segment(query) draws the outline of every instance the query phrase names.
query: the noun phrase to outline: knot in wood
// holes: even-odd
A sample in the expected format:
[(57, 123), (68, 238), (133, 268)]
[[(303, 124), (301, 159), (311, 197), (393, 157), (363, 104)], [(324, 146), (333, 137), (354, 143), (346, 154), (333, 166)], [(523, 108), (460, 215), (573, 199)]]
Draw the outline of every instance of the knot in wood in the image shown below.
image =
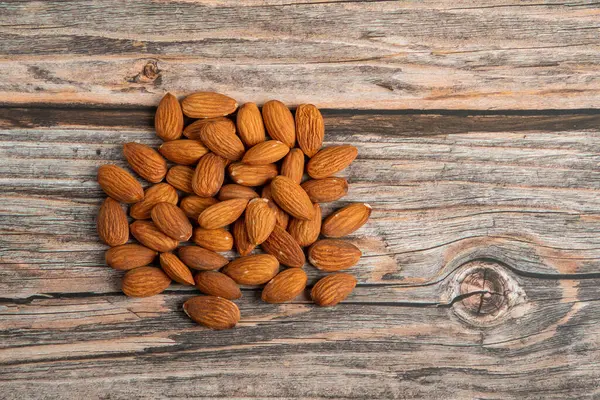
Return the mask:
[(480, 269), (476, 269), (471, 273), (466, 276), (460, 285), (460, 296), (464, 296), (462, 303), (466, 310), (475, 315), (490, 314), (500, 311), (503, 306), (507, 302), (507, 298), (504, 279), (493, 269), (483, 267)]
[(158, 67), (158, 61), (153, 59), (147, 61), (143, 66), (140, 72), (139, 68), (139, 64), (136, 68), (139, 72), (134, 76), (128, 79), (128, 82), (135, 83), (153, 83), (155, 86), (161, 83), (161, 71)]
[(143, 70), (143, 74), (148, 80), (152, 81), (156, 79), (159, 75), (160, 74), (160, 70), (158, 69), (157, 62), (153, 60), (151, 60), (144, 66)]

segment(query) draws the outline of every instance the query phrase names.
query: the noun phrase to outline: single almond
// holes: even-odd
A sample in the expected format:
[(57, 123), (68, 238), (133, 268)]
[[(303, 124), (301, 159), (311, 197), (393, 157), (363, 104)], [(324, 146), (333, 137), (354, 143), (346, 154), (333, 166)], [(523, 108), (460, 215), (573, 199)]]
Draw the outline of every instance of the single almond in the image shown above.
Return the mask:
[(311, 104), (302, 104), (297, 107), (295, 115), (295, 123), (297, 140), (299, 146), (308, 157), (313, 157), (320, 149), (322, 145), (325, 131), (323, 118), (318, 108)]
[(186, 301), (183, 306), (184, 312), (195, 322), (213, 330), (221, 330), (234, 328), (241, 318), (239, 309), (236, 304), (224, 298), (213, 296), (196, 296)]
[(226, 274), (239, 284), (248, 285), (257, 285), (266, 283), (278, 273), (279, 269), (279, 263), (276, 258), (271, 255), (265, 254), (258, 254), (241, 257), (231, 261), (225, 267), (222, 272)]
[(168, 252), (173, 250), (177, 247), (179, 243), (177, 240), (173, 239), (165, 234), (160, 230), (150, 221), (139, 220), (130, 225), (130, 230), (132, 234), (140, 243), (149, 248), (161, 252)]
[(262, 249), (267, 253), (275, 256), (280, 263), (292, 267), (302, 267), (305, 263), (305, 255), (300, 246), (288, 232), (276, 225), (268, 239), (261, 245)]
[(173, 280), (179, 283), (186, 285), (194, 285), (194, 278), (189, 268), (175, 255), (171, 253), (162, 253), (160, 256), (160, 264), (164, 272)]
[(261, 299), (268, 303), (282, 303), (292, 300), (304, 291), (307, 281), (307, 274), (300, 268), (290, 268), (279, 273), (279, 274), (269, 281), (262, 291)]
[(122, 290), (124, 294), (130, 297), (147, 297), (159, 294), (165, 290), (170, 285), (171, 280), (160, 268), (145, 266), (129, 270), (124, 276), (122, 282)]
[(270, 186), (273, 199), (282, 209), (292, 216), (299, 219), (308, 220), (312, 219), (314, 215), (314, 209), (309, 197), (301, 186), (290, 178), (280, 175), (273, 179)]
[(238, 106), (235, 100), (223, 94), (212, 92), (198, 92), (187, 96), (181, 103), (183, 112), (187, 116), (193, 118), (213, 118), (228, 115), (234, 113)]
[(305, 165), (304, 153), (299, 149), (295, 148), (290, 150), (290, 151), (283, 160), (281, 167), (281, 175), (288, 177), (298, 184), (300, 184), (302, 180), (304, 172), (304, 163)]
[(211, 197), (217, 194), (223, 184), (225, 173), (225, 160), (221, 157), (213, 153), (208, 153), (201, 158), (196, 167), (194, 175), (192, 179), (192, 186), (194, 193), (202, 197)]
[(313, 218), (310, 220), (291, 219), (287, 229), (290, 234), (301, 247), (311, 246), (318, 238), (321, 230), (321, 225), (322, 215), (320, 205), (315, 203), (313, 206), (315, 212)]
[(116, 246), (121, 245), (127, 242), (129, 238), (129, 225), (127, 220), (127, 216), (120, 203), (109, 197), (104, 201), (99, 210), (97, 221), (97, 229), (100, 239), (109, 246)]
[(311, 201), (317, 203), (330, 202), (338, 200), (346, 195), (348, 191), (348, 184), (347, 179), (335, 177), (328, 177), (330, 178), (318, 179), (312, 179), (305, 182), (301, 185), (308, 195)]
[(251, 243), (248, 237), (244, 215), (233, 223), (232, 234), (234, 238), (234, 243), (237, 251), (241, 256), (245, 256), (251, 253), (255, 246), (255, 245)]
[(165, 159), (156, 151), (151, 147), (138, 143), (130, 142), (123, 145), (123, 153), (129, 164), (136, 173), (149, 182), (153, 183), (157, 183), (163, 180), (167, 172), (167, 164)]
[(262, 110), (262, 114), (265, 126), (269, 135), (273, 139), (278, 140), (282, 142), (290, 148), (294, 147), (296, 138), (295, 129), (295, 124), (293, 116), (289, 109), (281, 102), (276, 100), (271, 100), (264, 104)]
[(182, 191), (186, 193), (193, 193), (192, 181), (194, 176), (194, 169), (187, 166), (180, 165), (176, 165), (170, 168), (166, 176), (166, 181), (175, 188)]
[(191, 195), (183, 198), (181, 202), (180, 207), (189, 218), (196, 222), (197, 222), (199, 216), (204, 210), (218, 202), (217, 200), (211, 197), (202, 197)]
[(286, 230), (289, 222), (289, 215), (278, 206), (273, 199), (271, 192), (271, 185), (269, 184), (264, 186), (261, 194), (261, 197), (265, 198), (269, 200), (269, 206), (275, 211), (277, 219), (277, 225)]
[(262, 243), (268, 238), (275, 226), (277, 221), (277, 217), (275, 212), (269, 205), (269, 199), (259, 198), (250, 200), (246, 208), (245, 215), (245, 223), (248, 234), (248, 237), (251, 243), (257, 245)]
[(239, 299), (242, 295), (241, 291), (235, 281), (225, 274), (215, 271), (205, 271), (198, 273), (195, 277), (195, 283), (199, 291), (205, 294), (219, 297), (231, 300)]
[(233, 246), (233, 237), (231, 233), (223, 228), (213, 229), (195, 228), (192, 237), (192, 241), (198, 245), (209, 250), (217, 252), (223, 252), (231, 250)]
[(316, 304), (320, 306), (333, 306), (346, 299), (356, 286), (357, 281), (355, 277), (346, 273), (335, 273), (327, 276), (321, 279), (316, 283), (311, 291), (311, 297)]
[(198, 140), (180, 139), (163, 143), (158, 150), (161, 155), (168, 160), (169, 160), (178, 164), (187, 165), (192, 165), (198, 162), (201, 157), (210, 151)]
[(214, 270), (219, 269), (228, 263), (227, 259), (221, 255), (215, 252), (196, 246), (186, 246), (178, 248), (178, 252), (179, 258), (189, 267), (195, 270)]
[(204, 128), (208, 124), (215, 122), (221, 123), (229, 125), (234, 124), (231, 120), (225, 117), (216, 117), (214, 118), (200, 119), (187, 126), (183, 131), (183, 135), (189, 139), (197, 140), (200, 139), (200, 133)]
[(159, 203), (151, 210), (151, 218), (155, 225), (164, 233), (168, 236), (178, 241), (188, 241), (192, 235), (192, 226), (183, 210), (175, 205), (164, 202), (163, 203)]
[(217, 203), (209, 207), (202, 212), (198, 218), (198, 222), (201, 227), (207, 229), (215, 229), (223, 227), (232, 223), (243, 213), (248, 202), (248, 199), (232, 199)]
[(158, 253), (156, 251), (141, 245), (131, 243), (133, 244), (125, 244), (114, 247), (106, 251), (105, 255), (106, 263), (111, 267), (118, 270), (128, 270), (148, 265), (152, 262)]
[(280, 160), (286, 156), (291, 149), (283, 143), (277, 140), (269, 140), (258, 144), (247, 150), (242, 159), (243, 163), (254, 165), (261, 165), (274, 163)]
[(246, 103), (238, 109), (236, 122), (238, 133), (242, 141), (247, 147), (251, 147), (257, 144), (265, 141), (265, 130), (263, 120), (260, 111), (255, 103)]
[(236, 162), (229, 165), (228, 170), (230, 177), (236, 183), (245, 186), (259, 186), (263, 185), (278, 175), (278, 170), (276, 164), (256, 165), (250, 165), (238, 162)]
[(318, 241), (311, 246), (308, 251), (308, 259), (311, 264), (322, 271), (330, 272), (342, 270), (349, 268), (357, 264), (361, 257), (362, 253), (358, 248), (349, 242), (337, 239), (324, 239)]
[(150, 218), (152, 209), (157, 203), (165, 202), (173, 204), (177, 204), (178, 200), (178, 196), (174, 187), (166, 183), (160, 183), (147, 188), (143, 196), (143, 200), (131, 206), (129, 213), (132, 218), (139, 219), (146, 219)]
[(183, 126), (183, 115), (180, 103), (175, 96), (168, 92), (161, 100), (156, 111), (154, 123), (157, 136), (166, 141), (175, 140), (181, 137)]
[(335, 211), (323, 221), (321, 232), (324, 236), (336, 238), (342, 237), (350, 234), (354, 232), (367, 222), (370, 216), (372, 210), (371, 206), (365, 203), (354, 203)]
[(260, 197), (257, 192), (252, 189), (252, 188), (237, 184), (226, 184), (221, 187), (218, 197), (220, 201), (223, 201), (238, 198), (242, 198), (250, 200), (254, 198), (258, 198)]
[(203, 144), (213, 152), (220, 156), (233, 161), (241, 159), (245, 150), (244, 146), (240, 139), (235, 132), (235, 125), (230, 120), (228, 124), (221, 121), (215, 121), (204, 125), (200, 132), (200, 138)]
[(321, 150), (310, 159), (307, 165), (307, 171), (308, 175), (315, 179), (322, 179), (333, 175), (338, 172), (343, 170), (351, 164), (357, 156), (358, 152), (357, 148), (351, 145), (338, 145), (327, 147)]
[(128, 203), (136, 203), (144, 198), (144, 191), (140, 183), (129, 173), (116, 165), (108, 164), (99, 167), (97, 177), (98, 183), (106, 194), (119, 202)]

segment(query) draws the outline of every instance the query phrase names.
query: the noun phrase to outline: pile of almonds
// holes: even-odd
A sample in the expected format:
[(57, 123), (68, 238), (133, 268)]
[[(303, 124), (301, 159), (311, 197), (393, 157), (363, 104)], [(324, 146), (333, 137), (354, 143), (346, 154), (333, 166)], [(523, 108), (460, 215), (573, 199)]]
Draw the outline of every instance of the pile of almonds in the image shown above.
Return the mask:
[[(310, 264), (323, 271), (336, 272), (356, 265), (362, 252), (351, 243), (338, 239), (355, 231), (368, 221), (371, 211), (369, 204), (355, 203), (334, 212), (323, 220), (319, 203), (335, 201), (347, 194), (348, 181), (333, 175), (349, 166), (357, 155), (357, 149), (350, 145), (336, 145), (321, 149), (324, 136), (324, 123), (320, 111), (311, 104), (299, 105), (294, 116), (283, 103), (273, 100), (264, 104), (261, 112), (255, 103), (247, 103), (239, 108), (235, 100), (219, 93), (199, 92), (187, 96), (181, 103), (170, 92), (164, 96), (158, 107), (155, 118), (156, 133), (164, 142), (157, 151), (143, 144), (131, 143), (124, 144), (123, 153), (132, 169), (141, 177), (153, 185), (144, 190), (138, 180), (127, 171), (115, 165), (100, 166), (97, 180), (108, 196), (100, 208), (97, 222), (99, 238), (111, 247), (106, 253), (106, 263), (113, 268), (126, 271), (121, 288), (128, 297), (146, 297), (161, 293), (174, 281), (186, 285), (195, 285), (204, 295), (186, 300), (183, 309), (191, 319), (212, 329), (234, 328), (240, 318), (239, 308), (231, 301), (241, 297), (240, 285), (263, 285), (262, 300), (269, 303), (288, 302), (304, 291), (308, 278), (302, 267), (306, 264), (305, 246)], [(356, 279), (348, 273), (333, 273), (319, 280), (311, 291), (312, 300), (320, 306), (333, 306), (346, 298), (356, 285)], [(240, 257), (230, 261), (218, 252), (231, 251), (234, 246)], [(120, 203), (131, 204), (128, 215), (136, 221), (129, 225), (128, 218)], [(184, 115), (196, 120), (184, 128)], [(258, 244), (266, 254), (251, 254)], [(151, 265), (159, 253), (160, 268)], [(128, 243), (130, 232), (139, 243)], [(226, 118), (237, 110), (236, 121)], [(190, 240), (197, 245), (178, 246)], [(302, 183), (305, 171), (310, 178)], [(280, 272), (280, 264), (289, 267)], [(167, 160), (175, 164), (168, 169)], [(178, 191), (185, 194), (181, 201)]]

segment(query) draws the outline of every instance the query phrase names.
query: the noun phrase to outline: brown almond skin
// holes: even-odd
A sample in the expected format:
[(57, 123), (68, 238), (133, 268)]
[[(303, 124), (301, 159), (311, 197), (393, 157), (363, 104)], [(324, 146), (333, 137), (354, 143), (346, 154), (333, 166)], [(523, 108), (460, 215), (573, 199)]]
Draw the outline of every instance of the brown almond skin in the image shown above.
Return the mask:
[(335, 273), (327, 276), (321, 279), (316, 283), (311, 291), (311, 297), (316, 304), (320, 306), (333, 306), (346, 299), (356, 286), (357, 282), (355, 277), (346, 273)]
[(311, 264), (322, 271), (331, 272), (347, 269), (357, 264), (362, 255), (361, 251), (351, 243), (337, 239), (324, 239), (318, 241), (311, 246), (308, 251), (308, 259)]
[(281, 272), (270, 281), (268, 283), (262, 291), (261, 299), (268, 303), (282, 303), (292, 300), (305, 290), (307, 279), (307, 274), (300, 268), (291, 268)]
[(210, 118), (202, 119), (195, 121), (191, 124), (186, 127), (183, 131), (183, 135), (189, 139), (196, 140), (200, 140), (200, 133), (204, 127), (208, 124), (215, 122), (229, 125), (234, 123), (231, 120), (225, 117), (216, 117), (214, 118)]
[(351, 234), (357, 230), (366, 223), (370, 216), (372, 209), (367, 203), (354, 203), (335, 211), (323, 221), (321, 231), (322, 234), (327, 237), (338, 238)]
[(301, 185), (308, 195), (311, 201), (317, 203), (331, 202), (338, 200), (346, 195), (348, 191), (348, 184), (347, 179), (335, 177), (328, 177), (330, 178), (318, 179), (312, 179), (305, 182)]
[(245, 223), (248, 235), (248, 238), (252, 244), (257, 245), (261, 244), (268, 238), (275, 226), (277, 221), (277, 217), (276, 213), (269, 205), (269, 200), (262, 198), (250, 200), (246, 208), (245, 215)]
[(183, 112), (186, 116), (193, 118), (213, 118), (228, 115), (234, 113), (237, 108), (237, 102), (233, 99), (223, 94), (212, 92), (198, 92), (185, 97), (181, 104)]
[(177, 247), (179, 243), (177, 240), (173, 239), (166, 235), (161, 231), (150, 221), (140, 220), (141, 221), (136, 221), (130, 225), (130, 229), (131, 233), (140, 243), (149, 248), (161, 252), (168, 252), (173, 250)]
[(140, 183), (129, 173), (125, 170), (115, 165), (108, 164), (99, 167), (97, 175), (98, 183), (106, 194), (119, 202), (126, 203), (136, 203), (144, 198), (144, 191)]
[(205, 294), (224, 298), (230, 300), (238, 299), (242, 297), (241, 291), (235, 281), (225, 274), (215, 271), (205, 271), (198, 273), (195, 277), (195, 283), (199, 291)]
[(236, 304), (224, 298), (213, 296), (196, 296), (186, 301), (183, 306), (184, 312), (195, 322), (213, 330), (221, 330), (234, 328), (241, 318), (239, 309)]
[(201, 157), (210, 151), (198, 140), (180, 139), (163, 143), (158, 150), (163, 157), (175, 163), (183, 165), (192, 165), (198, 162)]
[(197, 222), (199, 215), (206, 209), (212, 205), (213, 205), (219, 202), (211, 197), (203, 197), (193, 195), (185, 197), (181, 200), (180, 207), (184, 212), (187, 216), (195, 222)]
[(186, 246), (184, 247), (180, 247), (178, 251), (179, 258), (189, 267), (196, 270), (214, 270), (219, 269), (228, 263), (227, 259), (221, 255), (212, 251), (196, 246)]
[(237, 184), (228, 184), (222, 186), (219, 192), (218, 198), (221, 201), (229, 200), (237, 198), (241, 198), (250, 200), (254, 198), (258, 198), (260, 197), (256, 191), (249, 187), (244, 186)]
[(338, 145), (327, 147), (321, 150), (310, 159), (307, 165), (307, 174), (314, 179), (322, 179), (334, 175), (334, 174), (343, 170), (351, 164), (359, 153), (356, 147), (349, 145)]
[(265, 198), (270, 200), (269, 205), (276, 213), (277, 221), (277, 225), (286, 230), (290, 219), (289, 215), (278, 206), (273, 199), (271, 192), (271, 185), (269, 184), (264, 186), (261, 194), (261, 197)]
[(248, 199), (234, 199), (214, 204), (203, 211), (198, 218), (198, 222), (201, 227), (207, 229), (215, 229), (224, 227), (234, 222), (238, 218), (239, 218), (244, 211), (248, 202)]
[(158, 106), (155, 116), (155, 128), (157, 136), (166, 141), (175, 140), (181, 137), (183, 126), (183, 115), (180, 104), (176, 97), (170, 93), (167, 93), (161, 100)]
[(296, 138), (295, 129), (295, 124), (293, 116), (289, 109), (281, 102), (276, 100), (271, 100), (264, 104), (262, 110), (263, 121), (270, 137), (283, 143), (291, 148), (294, 147)]
[(246, 164), (257, 165), (262, 165), (274, 163), (280, 160), (286, 156), (290, 150), (288, 146), (277, 140), (270, 140), (258, 144), (247, 150), (242, 159), (242, 162)]
[(323, 142), (325, 130), (323, 118), (318, 108), (311, 104), (302, 104), (297, 107), (295, 115), (295, 119), (296, 135), (299, 146), (308, 157), (313, 157), (321, 148)]
[(276, 225), (272, 233), (266, 241), (262, 243), (261, 248), (267, 253), (276, 257), (281, 264), (291, 267), (302, 267), (305, 263), (305, 255), (300, 246), (287, 231)]
[(255, 103), (246, 103), (238, 109), (237, 116), (237, 121), (236, 119), (238, 133), (242, 141), (247, 147), (251, 147), (257, 144), (265, 141), (265, 130), (263, 120), (260, 111)]
[(173, 204), (177, 204), (178, 200), (178, 196), (174, 187), (166, 183), (158, 183), (146, 189), (143, 200), (131, 206), (129, 213), (132, 218), (139, 219), (149, 219), (153, 207), (158, 203), (165, 202)]
[(131, 142), (123, 145), (123, 153), (129, 164), (136, 173), (149, 182), (153, 183), (157, 183), (161, 181), (165, 178), (167, 171), (167, 164), (165, 159), (156, 151), (150, 147), (139, 143)]
[(263, 185), (278, 175), (278, 171), (276, 164), (257, 165), (250, 165), (242, 163), (233, 163), (228, 166), (228, 171), (231, 178), (235, 183), (245, 186), (259, 186)]
[(129, 270), (124, 276), (122, 282), (122, 290), (124, 294), (130, 297), (149, 297), (163, 292), (170, 284), (171, 280), (160, 268), (145, 266)]
[(234, 242), (237, 252), (242, 256), (249, 255), (256, 246), (249, 241), (249, 240), (245, 223), (245, 217), (241, 216), (233, 225), (232, 234), (234, 238)]
[(267, 254), (259, 254), (241, 257), (231, 261), (222, 271), (224, 273), (230, 277), (239, 284), (248, 285), (258, 285), (266, 283), (274, 277), (279, 272), (279, 263), (275, 257)]
[(292, 216), (299, 219), (308, 220), (312, 219), (314, 216), (314, 210), (310, 199), (302, 187), (291, 179), (281, 175), (274, 178), (271, 183), (270, 187), (273, 200), (277, 203), (279, 207)]
[(178, 241), (188, 241), (192, 235), (192, 226), (183, 210), (175, 205), (168, 203), (159, 203), (151, 210), (151, 218), (155, 225), (164, 233), (168, 236)]
[(209, 250), (217, 252), (223, 252), (231, 250), (233, 247), (233, 237), (230, 232), (222, 228), (214, 229), (195, 228), (192, 237), (192, 241), (198, 245)]
[(224, 158), (234, 161), (241, 159), (244, 154), (245, 149), (243, 144), (235, 132), (235, 126), (231, 121), (231, 124), (220, 122), (214, 122), (204, 125), (200, 132), (200, 139), (204, 145), (214, 153)]
[(119, 202), (109, 197), (104, 201), (99, 210), (97, 221), (97, 229), (100, 239), (109, 246), (116, 246), (121, 245), (127, 242), (129, 238), (129, 226), (126, 215)]
[(105, 258), (107, 265), (117, 270), (128, 270), (144, 266), (150, 264), (154, 259), (158, 253), (156, 251), (141, 245), (131, 243), (133, 244), (124, 244), (107, 250), (105, 254)]
[(195, 194), (202, 197), (211, 197), (216, 195), (219, 191), (223, 183), (225, 175), (225, 159), (213, 153), (208, 153), (201, 158), (196, 167), (192, 181), (192, 187)]
[(194, 176), (195, 170), (187, 166), (179, 165), (175, 165), (168, 170), (166, 177), (166, 181), (175, 188), (189, 194), (193, 193), (192, 181)]
[(320, 205), (315, 203), (313, 206), (315, 213), (312, 219), (307, 221), (293, 218), (290, 222), (287, 229), (290, 234), (301, 247), (311, 246), (318, 238), (321, 230), (321, 225), (322, 215)]
[(186, 285), (194, 285), (194, 278), (189, 268), (175, 255), (171, 253), (162, 253), (160, 256), (160, 264), (164, 272), (173, 280), (179, 283)]
[(283, 160), (281, 167), (281, 175), (288, 177), (298, 184), (300, 184), (303, 178), (305, 161), (304, 157), (304, 153), (299, 149), (294, 148), (290, 150), (290, 151)]

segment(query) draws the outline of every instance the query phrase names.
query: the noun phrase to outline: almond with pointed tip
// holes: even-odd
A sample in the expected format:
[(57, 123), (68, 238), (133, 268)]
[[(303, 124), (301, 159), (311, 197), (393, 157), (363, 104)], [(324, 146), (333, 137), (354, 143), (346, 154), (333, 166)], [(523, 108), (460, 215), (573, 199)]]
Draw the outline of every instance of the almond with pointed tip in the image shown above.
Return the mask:
[(273, 179), (270, 186), (272, 196), (274, 201), (286, 212), (292, 216), (299, 219), (308, 220), (312, 219), (314, 215), (314, 209), (309, 197), (299, 184), (287, 177), (279, 175)]
[(233, 237), (231, 233), (223, 228), (213, 229), (195, 228), (192, 237), (192, 241), (198, 245), (209, 250), (217, 252), (223, 252), (231, 250), (233, 246)]
[(183, 112), (186, 116), (193, 118), (213, 118), (228, 115), (234, 113), (237, 108), (237, 102), (233, 99), (223, 94), (212, 92), (198, 92), (187, 96), (183, 100), (181, 104)]
[(176, 165), (170, 168), (166, 176), (166, 181), (175, 188), (184, 192), (192, 194), (193, 192), (192, 182), (194, 175), (195, 170), (187, 166), (180, 165)]
[(315, 212), (313, 218), (309, 221), (292, 218), (287, 229), (290, 234), (301, 247), (311, 246), (318, 238), (321, 230), (322, 213), (319, 204), (314, 203), (313, 206)]
[(245, 211), (245, 223), (249, 239), (252, 244), (259, 245), (267, 239), (276, 225), (277, 219), (276, 213), (269, 205), (269, 200), (262, 198), (250, 200)]
[(158, 203), (165, 202), (172, 204), (177, 204), (178, 200), (178, 196), (174, 187), (166, 183), (159, 183), (147, 188), (144, 195), (143, 200), (131, 206), (129, 213), (132, 218), (139, 219), (149, 219), (153, 207)]
[(154, 259), (158, 253), (154, 250), (138, 244), (130, 243), (132, 244), (125, 244), (114, 247), (106, 251), (105, 256), (106, 263), (111, 267), (117, 270), (128, 270), (144, 266), (150, 264)]
[(328, 177), (330, 178), (318, 179), (312, 179), (305, 182), (301, 185), (308, 195), (312, 202), (319, 203), (330, 202), (338, 200), (346, 195), (348, 191), (348, 184), (347, 179), (335, 177)]
[(208, 153), (201, 158), (196, 167), (192, 181), (193, 192), (202, 197), (211, 197), (217, 194), (223, 184), (225, 173), (225, 160), (221, 157), (213, 153)]
[(185, 165), (192, 165), (198, 162), (201, 157), (210, 151), (198, 140), (180, 139), (163, 143), (158, 150), (163, 157), (175, 163)]
[(168, 252), (173, 250), (177, 247), (179, 243), (177, 240), (173, 239), (165, 234), (155, 226), (153, 222), (142, 220), (133, 222), (130, 226), (131, 233), (140, 243), (149, 248), (161, 252)]
[(286, 176), (293, 180), (296, 183), (300, 184), (302, 180), (304, 172), (304, 163), (305, 165), (304, 153), (299, 149), (295, 148), (290, 150), (290, 151), (283, 160), (281, 167), (281, 175)]
[(145, 266), (129, 270), (124, 276), (122, 282), (122, 290), (124, 294), (130, 297), (149, 297), (163, 292), (170, 284), (171, 280), (160, 268)]
[(279, 226), (275, 226), (272, 233), (266, 241), (262, 243), (261, 247), (265, 252), (274, 256), (282, 264), (291, 267), (302, 267), (305, 263), (305, 256), (303, 250), (290, 234)]
[(265, 198), (269, 200), (269, 206), (275, 211), (277, 219), (277, 225), (284, 229), (287, 229), (290, 218), (288, 214), (279, 207), (273, 199), (271, 192), (271, 185), (269, 184), (264, 186), (261, 194), (261, 197)]
[(249, 255), (255, 247), (255, 245), (251, 243), (248, 237), (244, 216), (242, 216), (233, 224), (232, 233), (234, 240), (234, 244), (238, 253), (242, 256)]
[(231, 261), (225, 267), (222, 272), (230, 277), (239, 284), (248, 285), (257, 285), (266, 283), (278, 273), (279, 269), (279, 263), (276, 258), (271, 255), (265, 254), (258, 254), (241, 257)]
[(264, 104), (262, 110), (262, 114), (265, 126), (270, 137), (283, 143), (290, 148), (294, 147), (296, 138), (295, 129), (295, 124), (293, 116), (289, 109), (281, 102), (277, 100), (271, 100)]
[(307, 281), (307, 274), (300, 268), (290, 268), (279, 273), (279, 274), (269, 281), (262, 291), (261, 299), (268, 303), (282, 303), (292, 300), (304, 291)]
[(153, 183), (157, 183), (161, 181), (165, 178), (167, 171), (167, 165), (166, 161), (157, 151), (150, 147), (139, 143), (130, 142), (123, 145), (123, 153), (129, 164), (136, 173), (149, 182)]
[(167, 93), (161, 100), (156, 111), (154, 123), (157, 136), (166, 141), (175, 140), (181, 137), (183, 126), (183, 115), (180, 103), (176, 97), (171, 93)]
[(195, 222), (197, 222), (199, 216), (204, 210), (218, 202), (217, 200), (211, 197), (203, 197), (192, 195), (183, 198), (180, 204), (180, 207), (184, 212), (187, 216)]
[(235, 125), (221, 122), (213, 122), (205, 125), (200, 131), (200, 139), (204, 145), (214, 153), (224, 158), (234, 161), (241, 159), (244, 154), (245, 149), (243, 144), (235, 132)]
[(253, 165), (261, 165), (274, 163), (280, 160), (286, 156), (291, 149), (283, 143), (277, 140), (269, 140), (258, 144), (247, 150), (242, 159), (242, 163)]
[(295, 115), (295, 119), (296, 135), (299, 146), (308, 157), (313, 157), (321, 148), (323, 142), (325, 130), (323, 118), (318, 108), (311, 104), (302, 104), (297, 107)]
[(188, 241), (192, 235), (192, 226), (183, 210), (175, 205), (164, 202), (156, 205), (151, 212), (151, 218), (155, 225), (164, 233), (168, 236), (178, 241)]
[(240, 311), (236, 304), (224, 298), (213, 296), (196, 296), (186, 301), (183, 306), (184, 312), (195, 322), (213, 330), (233, 329), (240, 320)]
[(347, 168), (357, 156), (358, 152), (357, 148), (351, 145), (337, 145), (327, 147), (321, 150), (310, 159), (307, 165), (307, 171), (308, 175), (315, 179), (320, 179), (328, 177)]
[(194, 278), (189, 268), (175, 255), (171, 253), (162, 253), (160, 256), (160, 264), (164, 272), (173, 280), (179, 283), (186, 285), (194, 285)]
[(256, 191), (249, 187), (237, 184), (226, 184), (221, 187), (218, 197), (220, 201), (223, 201), (238, 198), (242, 198), (250, 200), (254, 198), (258, 198), (260, 197)]
[(115, 165), (109, 164), (99, 167), (97, 175), (97, 181), (106, 194), (116, 200), (123, 203), (136, 203), (144, 198), (144, 191), (140, 183), (127, 171)]
[(180, 260), (184, 262), (189, 268), (196, 270), (214, 270), (219, 269), (228, 263), (227, 259), (221, 255), (215, 252), (196, 246), (185, 246), (178, 249), (178, 253)]
[(239, 299), (242, 295), (241, 291), (235, 281), (225, 274), (215, 271), (205, 271), (198, 273), (195, 277), (195, 283), (199, 291), (205, 294), (224, 298), (230, 300)]
[(356, 246), (349, 242), (337, 239), (324, 239), (318, 241), (311, 246), (308, 251), (308, 259), (311, 264), (322, 271), (331, 272), (347, 269), (357, 264), (361, 257), (362, 253)]
[(335, 211), (324, 220), (322, 224), (321, 232), (325, 237), (339, 238), (353, 233), (366, 223), (370, 216), (372, 210), (371, 206), (365, 203), (354, 203)]
[(316, 304), (320, 306), (333, 306), (346, 299), (356, 286), (357, 282), (355, 277), (346, 273), (335, 273), (327, 276), (321, 279), (316, 283), (311, 291), (311, 297)]
[(214, 123), (219, 123), (228, 125), (231, 129), (235, 130), (235, 127), (231, 128), (231, 125), (234, 123), (229, 118), (223, 117), (217, 117), (211, 118), (202, 119), (195, 121), (186, 127), (183, 131), (183, 135), (189, 139), (196, 140), (200, 140), (200, 133), (204, 128), (207, 124)]
[(229, 165), (228, 170), (230, 177), (236, 183), (245, 186), (259, 186), (263, 185), (278, 175), (278, 171), (276, 164), (257, 165), (252, 165), (236, 162)]
[(246, 103), (238, 109), (236, 122), (238, 133), (241, 139), (247, 147), (251, 147), (257, 144), (265, 141), (265, 130), (263, 120), (260, 111), (255, 103)]
[(109, 197), (104, 201), (99, 210), (97, 221), (97, 229), (100, 239), (109, 246), (116, 246), (125, 244), (129, 238), (129, 226), (126, 214), (119, 202)]
[(234, 222), (244, 211), (248, 202), (248, 199), (232, 199), (212, 205), (202, 212), (198, 218), (198, 222), (200, 226), (206, 229), (217, 229), (228, 225)]

